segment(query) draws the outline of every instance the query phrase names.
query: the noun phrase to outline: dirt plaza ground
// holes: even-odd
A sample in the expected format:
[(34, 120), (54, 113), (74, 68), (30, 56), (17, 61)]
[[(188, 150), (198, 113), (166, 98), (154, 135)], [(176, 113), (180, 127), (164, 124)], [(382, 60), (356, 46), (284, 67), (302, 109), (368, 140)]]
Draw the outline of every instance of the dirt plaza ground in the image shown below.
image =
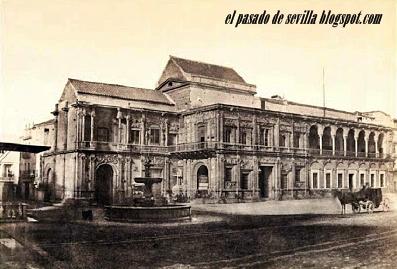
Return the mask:
[(86, 222), (80, 221), (69, 223), (47, 223), (41, 222), (31, 223), (3, 224), (0, 228), (0, 268), (394, 268), (397, 261), (397, 212), (395, 208), (388, 212), (377, 211), (372, 214), (362, 213), (353, 215), (349, 210), (345, 216), (340, 215), (340, 205), (332, 198), (322, 200), (274, 201), (255, 203), (216, 205), (192, 205), (193, 217), (191, 222), (163, 224), (138, 224), (114, 223), (102, 221)]

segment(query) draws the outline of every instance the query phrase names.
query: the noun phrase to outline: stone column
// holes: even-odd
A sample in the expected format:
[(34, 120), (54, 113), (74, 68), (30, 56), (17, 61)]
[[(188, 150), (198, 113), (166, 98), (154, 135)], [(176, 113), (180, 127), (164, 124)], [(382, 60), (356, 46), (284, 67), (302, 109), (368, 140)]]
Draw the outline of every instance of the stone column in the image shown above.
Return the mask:
[(273, 137), (274, 145), (277, 149), (279, 147), (279, 143), (280, 127), (280, 120), (278, 117), (275, 125), (274, 128), (274, 135)]
[(318, 127), (319, 142), (320, 150), (320, 155), (324, 154), (323, 153), (322, 149), (323, 150), (322, 146), (323, 142), (322, 144), (323, 140), (323, 128), (319, 126)]
[(237, 156), (237, 163), (235, 167), (235, 171), (236, 173), (235, 172), (236, 188), (236, 192), (238, 195), (238, 192), (240, 188), (241, 169), (241, 161), (240, 156)]
[(240, 143), (240, 116), (238, 116), (237, 123), (237, 128), (236, 132), (235, 143), (238, 144)]
[(144, 114), (142, 112), (141, 123), (141, 130), (140, 141), (141, 139), (140, 143), (142, 147), (145, 143), (145, 135), (146, 137), (145, 133), (146, 129), (145, 131), (145, 123), (146, 119)]
[(129, 144), (130, 136), (130, 116), (128, 113), (126, 116), (126, 131), (125, 140), (125, 144)]
[(292, 127), (289, 143), (289, 148), (294, 148), (294, 138), (295, 134), (294, 127), (294, 122), (292, 119), (291, 129)]
[(375, 151), (376, 155), (374, 156), (379, 157), (378, 141), (378, 135), (377, 133), (374, 137), (375, 147)]
[(347, 139), (348, 135), (343, 134), (343, 138), (344, 148), (344, 156), (348, 155), (347, 154)]
[(218, 129), (219, 133), (220, 139), (219, 141), (223, 142), (223, 130), (224, 120), (223, 113), (221, 110), (219, 118), (220, 121), (219, 126), (219, 131)]
[(122, 130), (121, 121), (122, 117), (122, 113), (120, 109), (121, 108), (117, 108), (117, 117), (116, 117), (118, 121), (118, 142), (119, 144), (122, 143), (122, 134), (121, 136)]
[(355, 146), (355, 157), (358, 157), (358, 134), (356, 130), (355, 130), (354, 134)]
[(87, 116), (86, 110), (87, 109), (83, 108), (82, 115), (82, 129), (81, 138), (82, 142), (85, 142), (86, 137), (85, 136), (85, 120), (86, 114)]
[(332, 155), (335, 155), (336, 146), (335, 142), (336, 136), (336, 128), (331, 127), (331, 131), (332, 147)]
[(253, 146), (257, 144), (258, 144), (257, 141), (257, 122), (256, 115), (253, 116), (252, 127), (253, 127), (252, 130), (252, 136), (251, 145)]
[(90, 117), (91, 115), (91, 119), (90, 134), (90, 142), (93, 143), (94, 141), (94, 122), (95, 116), (95, 112), (94, 108), (91, 112)]
[(368, 142), (369, 138), (366, 132), (365, 134), (365, 138), (364, 136), (365, 142), (365, 157), (368, 157)]
[(54, 116), (54, 136), (53, 151), (57, 151), (57, 147), (58, 131), (58, 114), (59, 116), (58, 104), (55, 104), (55, 108), (53, 112), (52, 113)]

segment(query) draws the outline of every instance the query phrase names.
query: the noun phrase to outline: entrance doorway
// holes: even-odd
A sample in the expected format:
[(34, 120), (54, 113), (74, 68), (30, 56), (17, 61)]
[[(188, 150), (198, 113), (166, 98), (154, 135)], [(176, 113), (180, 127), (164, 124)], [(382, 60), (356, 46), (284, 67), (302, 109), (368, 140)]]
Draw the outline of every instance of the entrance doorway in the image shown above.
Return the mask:
[(197, 173), (197, 187), (198, 193), (207, 193), (208, 191), (209, 186), (208, 171), (207, 167), (205, 165), (201, 165), (198, 170)]
[(349, 180), (348, 185), (349, 189), (352, 190), (353, 188), (354, 174), (349, 174), (348, 177), (348, 182)]
[(53, 198), (54, 180), (52, 169), (49, 169), (47, 172), (47, 177), (45, 183), (44, 201), (48, 202), (52, 200)]
[(260, 198), (269, 198), (269, 179), (272, 172), (273, 167), (271, 166), (260, 166), (259, 181), (259, 194)]
[(95, 198), (98, 205), (102, 206), (111, 204), (112, 200), (112, 188), (113, 174), (113, 170), (111, 166), (107, 164), (104, 164), (99, 167), (96, 171), (95, 178)]

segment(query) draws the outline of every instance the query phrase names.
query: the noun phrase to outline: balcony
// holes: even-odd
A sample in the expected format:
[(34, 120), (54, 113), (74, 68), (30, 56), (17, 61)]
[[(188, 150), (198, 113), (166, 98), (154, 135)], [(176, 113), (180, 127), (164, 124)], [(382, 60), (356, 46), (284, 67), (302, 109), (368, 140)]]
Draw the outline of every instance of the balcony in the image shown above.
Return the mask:
[[(307, 148), (279, 147), (260, 145), (255, 145), (236, 143), (209, 141), (202, 142), (182, 143), (175, 145), (164, 146), (156, 145), (125, 144), (121, 144), (112, 142), (104, 142), (98, 141), (88, 142), (87, 141), (79, 143), (81, 149), (104, 151), (126, 152), (137, 153), (159, 153), (166, 154), (171, 153), (180, 154), (184, 154), (186, 158), (192, 157), (191, 153), (198, 155), (193, 157), (210, 157), (214, 152), (219, 150), (224, 151), (241, 151), (261, 153), (270, 153), (291, 155), (316, 156), (320, 156), (351, 157), (355, 158), (357, 154), (353, 151), (346, 151), (346, 155), (344, 151), (335, 151), (328, 149), (323, 149), (320, 155), (320, 148)], [(368, 153), (368, 158), (384, 158), (384, 154), (380, 153)], [(358, 158), (367, 158), (366, 153), (364, 152), (358, 152)]]

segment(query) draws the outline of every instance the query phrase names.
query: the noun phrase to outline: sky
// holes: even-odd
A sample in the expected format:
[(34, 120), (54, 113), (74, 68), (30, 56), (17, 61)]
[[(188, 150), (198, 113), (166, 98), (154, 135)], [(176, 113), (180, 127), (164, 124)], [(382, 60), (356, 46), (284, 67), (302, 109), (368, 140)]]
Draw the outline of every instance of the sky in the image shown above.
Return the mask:
[[(397, 54), (396, 19), (397, 1), (392, 0), (366, 1), (298, 1), (202, 1), (98, 0), (34, 0), (0, 0), (0, 141), (14, 141), (22, 134), (25, 125), (52, 119), (51, 111), (60, 97), (68, 78), (119, 84), (154, 89), (170, 55), (232, 67), (248, 82), (257, 85), (258, 96), (267, 97), (278, 94), (292, 101), (323, 106), (323, 82), (325, 86), (325, 102), (327, 107), (349, 111), (366, 111), (381, 110), (397, 118), (396, 99), (396, 60)], [(279, 9), (282, 14), (301, 13), (309, 9), (319, 14), (324, 10), (335, 13), (383, 13), (381, 25), (352, 25), (333, 27), (329, 25), (275, 25), (271, 24), (234, 26), (225, 24), (225, 17), (234, 10), (238, 13), (261, 13), (265, 10), (272, 15)]]

